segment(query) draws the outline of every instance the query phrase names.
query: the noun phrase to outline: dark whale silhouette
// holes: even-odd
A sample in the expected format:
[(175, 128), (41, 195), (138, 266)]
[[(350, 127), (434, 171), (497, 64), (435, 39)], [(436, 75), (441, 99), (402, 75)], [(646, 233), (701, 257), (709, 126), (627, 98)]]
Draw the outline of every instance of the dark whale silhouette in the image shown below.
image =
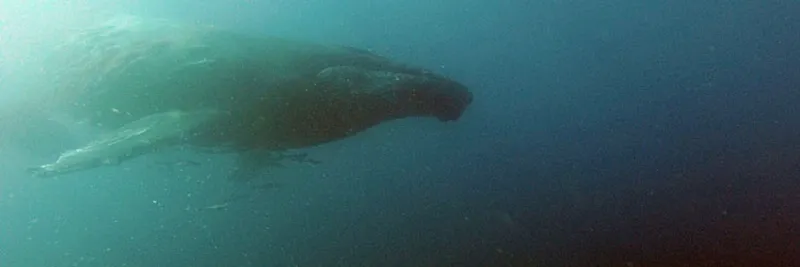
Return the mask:
[(275, 151), (313, 146), (348, 137), (385, 121), (409, 117), (433, 117), (443, 121), (457, 121), (472, 101), (472, 95), (464, 85), (424, 69), (405, 65), (357, 48), (317, 44), (271, 37), (252, 37), (208, 26), (175, 23), (170, 21), (123, 16), (81, 31), (54, 50), (42, 70), (41, 90), (49, 97), (41, 102), (49, 112), (69, 117), (102, 130), (103, 134), (85, 146), (65, 152), (55, 162), (31, 168), (30, 172), (36, 176), (49, 177), (116, 163), (174, 145), (187, 145), (217, 151), (232, 151), (248, 157), (255, 157), (262, 151)]

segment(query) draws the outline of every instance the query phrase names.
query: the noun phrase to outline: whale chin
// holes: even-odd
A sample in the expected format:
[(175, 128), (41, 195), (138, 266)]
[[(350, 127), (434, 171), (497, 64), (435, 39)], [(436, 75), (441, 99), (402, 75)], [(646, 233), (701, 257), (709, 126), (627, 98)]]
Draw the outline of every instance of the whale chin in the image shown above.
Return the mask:
[[(473, 96), (467, 87), (456, 81), (419, 68), (395, 67), (384, 69), (369, 69), (352, 66), (336, 66), (327, 68), (317, 74), (317, 86), (324, 91), (337, 91), (345, 98), (350, 98), (354, 105), (365, 106), (364, 99), (368, 102), (383, 102), (388, 110), (363, 110), (369, 113), (387, 113), (388, 119), (425, 116), (435, 117), (442, 121), (454, 121), (459, 119), (473, 100)], [(369, 97), (357, 99), (361, 96), (369, 96)], [(368, 105), (379, 106), (378, 104), (373, 103)]]
[(434, 117), (443, 122), (456, 121), (460, 119), (473, 100), (473, 96), (467, 87), (457, 82), (443, 77), (426, 75), (426, 77), (417, 82), (407, 84), (397, 92), (401, 99), (397, 104), (401, 106), (400, 108), (406, 112), (405, 116), (423, 116)]

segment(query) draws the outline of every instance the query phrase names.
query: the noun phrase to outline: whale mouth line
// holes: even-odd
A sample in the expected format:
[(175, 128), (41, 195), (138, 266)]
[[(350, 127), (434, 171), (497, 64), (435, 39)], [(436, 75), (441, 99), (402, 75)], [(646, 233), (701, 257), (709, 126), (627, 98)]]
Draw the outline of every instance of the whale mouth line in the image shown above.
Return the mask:
[(434, 101), (435, 111), (436, 116), (439, 120), (443, 122), (454, 121), (458, 120), (461, 116), (465, 108), (468, 104), (460, 100), (447, 96), (440, 96), (435, 97)]

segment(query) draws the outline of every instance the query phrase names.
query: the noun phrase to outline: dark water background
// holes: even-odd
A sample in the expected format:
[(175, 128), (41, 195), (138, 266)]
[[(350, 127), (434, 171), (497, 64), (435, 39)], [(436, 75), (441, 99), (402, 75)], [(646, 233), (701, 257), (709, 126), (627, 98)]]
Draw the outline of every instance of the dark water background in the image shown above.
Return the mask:
[[(45, 161), (75, 143), (42, 126), (29, 126), (37, 141), (23, 144), (24, 151), (0, 150), (0, 267), (74, 266), (674, 266), (800, 266), (800, 109), (800, 4), (796, 1), (477, 1), (350, 1), (176, 1), (129, 4), (126, 13), (203, 21), (254, 34), (269, 34), (372, 49), (376, 52), (449, 75), (473, 88), (476, 101), (460, 122), (448, 124), (418, 119), (387, 123), (348, 140), (305, 150), (322, 165), (289, 164), (262, 175), (277, 186), (249, 187), (223, 179), (232, 166), (231, 157), (172, 152), (142, 158), (115, 168), (107, 168), (53, 180), (32, 180), (20, 167)], [(202, 209), (209, 205), (231, 203), (226, 209)], [(200, 166), (177, 164), (187, 160), (201, 162)], [(50, 150), (50, 157), (32, 156), (43, 150)]]

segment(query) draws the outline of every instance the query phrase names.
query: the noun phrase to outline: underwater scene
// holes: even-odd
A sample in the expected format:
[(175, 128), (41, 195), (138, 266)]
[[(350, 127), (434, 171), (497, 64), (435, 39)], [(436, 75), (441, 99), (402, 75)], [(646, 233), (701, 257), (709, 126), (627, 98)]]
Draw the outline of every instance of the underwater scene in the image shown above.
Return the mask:
[(471, 0), (408, 1), (148, 0), (0, 0), (0, 267), (66, 267), (501, 266), (800, 266), (800, 2), (788, 0), (754, 1), (600, 1), (578, 0), (487, 1)]

